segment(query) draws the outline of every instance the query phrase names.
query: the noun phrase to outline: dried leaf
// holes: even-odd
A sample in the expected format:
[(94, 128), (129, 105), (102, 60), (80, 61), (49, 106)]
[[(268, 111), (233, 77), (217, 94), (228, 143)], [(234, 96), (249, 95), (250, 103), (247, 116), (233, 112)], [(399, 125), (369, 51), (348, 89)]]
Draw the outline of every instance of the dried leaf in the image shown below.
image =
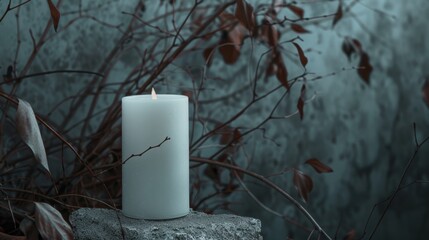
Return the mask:
[(307, 202), (308, 200), (308, 194), (312, 191), (313, 187), (313, 182), (311, 178), (300, 171), (295, 169), (294, 172), (293, 177), (293, 181), (294, 185), (304, 202)]
[(237, 4), (236, 8), (235, 15), (242, 25), (247, 28), (251, 33), (255, 27), (255, 18), (254, 11), (252, 5), (251, 5), (244, 0), (236, 0)]
[(356, 233), (354, 229), (353, 229), (349, 231), (343, 239), (344, 240), (355, 240), (356, 236)]
[(370, 76), (372, 72), (373, 68), (370, 62), (368, 54), (366, 52), (362, 52), (361, 54), (361, 58), (359, 64), (358, 73), (365, 83), (369, 84)]
[(225, 63), (229, 64), (233, 64), (238, 60), (240, 53), (240, 51), (234, 46), (232, 42), (228, 41), (222, 41), (220, 42), (219, 51), (225, 62)]
[(292, 25), (291, 23), (291, 29), (296, 32), (299, 33), (310, 33), (310, 31), (309, 31), (300, 25), (298, 24), (293, 23)]
[(334, 17), (333, 22), (333, 26), (332, 24), (333, 28), (342, 17), (343, 16), (342, 5), (342, 1), (339, 1), (339, 5)]
[(222, 189), (222, 193), (225, 195), (229, 195), (235, 191), (239, 186), (240, 185), (234, 184), (231, 182), (230, 182)]
[(239, 20), (238, 20), (236, 16), (230, 13), (226, 12), (222, 12), (219, 16), (220, 22), (221, 22), (220, 29), (231, 30), (238, 25)]
[(294, 5), (287, 5), (287, 9), (288, 8), (301, 19), (304, 17), (304, 10), (301, 8)]
[(361, 44), (357, 39), (353, 39), (346, 37), (343, 42), (342, 47), (343, 52), (344, 52), (350, 62), (351, 58), (351, 56), (355, 54), (359, 54), (362, 52), (362, 48)]
[(59, 23), (60, 17), (60, 13), (56, 7), (52, 2), (52, 0), (47, 0), (48, 2), (50, 12), (54, 27), (55, 31), (57, 31), (57, 28)]
[(211, 179), (216, 183), (220, 183), (220, 169), (218, 167), (211, 165), (207, 165), (206, 169), (204, 171), (204, 175), (205, 175)]
[(39, 127), (34, 113), (32, 108), (30, 104), (24, 100), (18, 99), (18, 106), (16, 114), (16, 124), (18, 132), (22, 139), (26, 144), (32, 151), (37, 161), (49, 172), (50, 172), (45, 150), (44, 144), (41, 136)]
[(302, 49), (297, 43), (293, 42), (293, 43), (296, 48), (297, 49), (301, 64), (305, 69), (307, 62), (308, 64), (308, 60), (304, 53)]
[(71, 228), (67, 222), (63, 218), (60, 212), (59, 212), (49, 204), (40, 202), (35, 202), (35, 220), (36, 226), (39, 232), (43, 239), (73, 239), (73, 233)]
[(235, 128), (233, 134), (233, 139), (235, 142), (239, 142), (241, 140), (242, 136), (242, 135), (239, 129), (237, 128)]
[(260, 35), (262, 40), (268, 43), (269, 46), (273, 47), (277, 46), (280, 34), (276, 27), (270, 23), (267, 19), (263, 19), (262, 23), (261, 27), (260, 25), (261, 31)]
[(423, 100), (426, 104), (428, 108), (429, 106), (429, 77), (426, 77), (425, 82), (423, 85), (422, 90)]
[(220, 144), (223, 145), (230, 144), (228, 143), (235, 142), (239, 142), (241, 139), (241, 133), (239, 129), (237, 128), (233, 128), (226, 126), (219, 130), (219, 133), (221, 133)]
[(355, 49), (350, 41), (346, 38), (345, 38), (342, 44), (342, 50), (347, 57), (350, 62), (351, 58), (351, 55), (355, 53), (356, 52)]
[(280, 83), (288, 90), (290, 89), (290, 86), (288, 80), (288, 72), (285, 64), (284, 63), (280, 53), (278, 52), (275, 53), (274, 63), (277, 68), (276, 67), (277, 73), (276, 71), (276, 76)]
[(211, 46), (207, 48), (206, 48), (203, 53), (204, 58), (207, 65), (207, 66), (211, 66), (212, 61), (214, 52), (215, 46)]
[(9, 65), (11, 66), (8, 66), (6, 74), (3, 75), (4, 82), (6, 82), (7, 83), (12, 81), (13, 79), (13, 66)]
[(189, 99), (190, 100), (192, 101), (193, 99), (193, 91), (191, 90), (183, 90), (181, 94), (187, 96)]
[(297, 107), (300, 117), (301, 121), (303, 119), (304, 113), (304, 100), (305, 96), (306, 86), (307, 85), (303, 84), (301, 89), (301, 93), (299, 98), (298, 100)]
[(315, 158), (311, 158), (313, 159), (309, 159), (304, 163), (311, 166), (319, 173), (326, 173), (333, 172), (332, 168), (324, 164), (319, 160)]
[(358, 52), (362, 51), (362, 46), (359, 40), (355, 39), (351, 39), (351, 41), (353, 45), (357, 51)]

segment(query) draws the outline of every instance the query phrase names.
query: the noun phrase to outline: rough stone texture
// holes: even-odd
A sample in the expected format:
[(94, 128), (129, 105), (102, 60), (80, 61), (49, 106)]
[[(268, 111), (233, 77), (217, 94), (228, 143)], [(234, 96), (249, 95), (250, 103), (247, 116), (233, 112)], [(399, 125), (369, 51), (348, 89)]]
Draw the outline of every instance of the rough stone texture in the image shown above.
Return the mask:
[(76, 239), (107, 239), (111, 240), (118, 239), (122, 239), (118, 215), (121, 221), (125, 239), (166, 239), (171, 240), (175, 239), (186, 240), (190, 240), (243, 239), (256, 239), (261, 240), (261, 224), (260, 220), (252, 218), (226, 214), (214, 215), (209, 215), (202, 213), (193, 211), (186, 217), (171, 220), (161, 221), (151, 221), (131, 219), (124, 216), (118, 211), (116, 215), (115, 210), (82, 208), (72, 213), (70, 220)]

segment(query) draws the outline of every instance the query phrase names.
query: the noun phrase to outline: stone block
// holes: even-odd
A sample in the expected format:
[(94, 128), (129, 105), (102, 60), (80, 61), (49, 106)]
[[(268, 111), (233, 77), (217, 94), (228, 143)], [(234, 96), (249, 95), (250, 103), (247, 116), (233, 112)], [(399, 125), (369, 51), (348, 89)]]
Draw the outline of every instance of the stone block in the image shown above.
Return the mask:
[[(76, 240), (107, 239), (112, 240), (119, 239), (123, 239), (122, 234), (126, 240), (137, 239), (150, 239), (156, 240), (160, 239), (171, 240), (198, 240), (239, 239), (261, 240), (261, 222), (257, 219), (227, 214), (211, 215), (193, 211), (185, 217), (170, 220), (156, 221), (139, 220), (128, 218), (122, 215), (120, 211), (105, 209), (83, 208), (71, 213), (70, 220)], [(121, 226), (124, 231), (121, 232)]]

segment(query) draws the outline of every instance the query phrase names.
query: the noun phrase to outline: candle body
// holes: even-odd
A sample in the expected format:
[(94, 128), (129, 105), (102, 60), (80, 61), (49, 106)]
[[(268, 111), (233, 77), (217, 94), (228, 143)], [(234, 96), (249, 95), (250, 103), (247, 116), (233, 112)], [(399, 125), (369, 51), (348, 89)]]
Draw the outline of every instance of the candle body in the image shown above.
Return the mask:
[[(122, 98), (122, 162), (126, 161), (122, 167), (122, 204), (123, 214), (129, 217), (141, 219), (167, 219), (181, 217), (189, 213), (189, 134), (188, 111), (188, 97), (179, 95), (166, 95), (160, 94), (157, 99), (151, 99), (151, 95), (142, 95), (130, 96)], [(140, 156), (127, 160), (131, 155), (141, 153), (150, 147), (160, 144), (167, 137), (171, 138), (159, 147), (152, 149)]]

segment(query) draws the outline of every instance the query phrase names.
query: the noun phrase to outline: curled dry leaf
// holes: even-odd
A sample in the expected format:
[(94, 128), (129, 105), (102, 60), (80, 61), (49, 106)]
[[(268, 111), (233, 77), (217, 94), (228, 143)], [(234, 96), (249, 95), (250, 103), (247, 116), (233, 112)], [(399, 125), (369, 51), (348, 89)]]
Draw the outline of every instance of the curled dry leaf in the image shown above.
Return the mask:
[(18, 99), (18, 105), (16, 115), (16, 124), (18, 132), (22, 139), (26, 144), (32, 151), (37, 161), (49, 172), (50, 172), (45, 150), (44, 144), (41, 136), (40, 131), (35, 115), (31, 106), (29, 103), (21, 99)]
[(34, 215), (36, 226), (39, 232), (43, 239), (73, 239), (73, 233), (71, 228), (67, 222), (64, 219), (59, 211), (58, 211), (50, 205), (46, 203), (39, 202), (35, 202), (35, 217)]
[(333, 20), (333, 26), (332, 24), (333, 28), (342, 17), (343, 16), (342, 5), (342, 1), (339, 1), (339, 5), (336, 12)]
[(304, 17), (304, 10), (301, 8), (291, 4), (287, 5), (287, 8), (293, 12), (295, 14), (301, 19)]
[(13, 66), (11, 65), (9, 66), (8, 66), (6, 74), (3, 75), (4, 82), (6, 82), (7, 83), (12, 81), (13, 79)]
[(207, 65), (207, 66), (211, 66), (212, 61), (214, 52), (214, 50), (216, 46), (211, 46), (207, 48), (206, 48), (203, 53), (204, 58)]
[(344, 52), (350, 62), (352, 54), (360, 54), (362, 51), (362, 47), (360, 41), (356, 39), (351, 39), (347, 37), (346, 37), (343, 42), (342, 47), (342, 51)]
[(311, 158), (313, 159), (309, 159), (304, 163), (311, 166), (319, 173), (326, 173), (333, 172), (332, 168), (324, 164), (319, 160), (315, 158)]
[(55, 31), (57, 31), (58, 26), (60, 18), (60, 13), (56, 7), (52, 2), (52, 0), (47, 0), (50, 12), (54, 27)]
[(370, 76), (373, 70), (373, 68), (371, 64), (370, 63), (369, 57), (367, 53), (362, 51), (361, 54), (361, 58), (359, 63), (358, 70), (357, 70), (359, 75), (366, 84), (369, 84)]
[(292, 25), (291, 23), (291, 29), (297, 33), (310, 33), (310, 31), (309, 31), (300, 25), (298, 24), (293, 23)]
[(237, 61), (240, 54), (241, 45), (244, 39), (244, 29), (242, 25), (238, 24), (238, 20), (234, 15), (224, 12), (219, 16), (221, 21), (221, 28), (225, 30), (222, 33), (221, 38), (218, 44), (218, 49), (226, 64), (232, 64)]
[(272, 47), (276, 47), (278, 43), (278, 41), (280, 34), (276, 27), (272, 24), (270, 22), (267, 18), (263, 19), (262, 24), (260, 27), (260, 36), (263, 42), (264, 40), (268, 45)]
[(224, 186), (222, 190), (222, 194), (226, 195), (230, 195), (232, 193), (237, 189), (239, 188), (239, 185), (235, 184), (232, 183), (234, 182), (230, 182)]
[(219, 132), (221, 135), (220, 140), (220, 144), (223, 145), (229, 144), (231, 143), (235, 143), (240, 141), (242, 136), (240, 131), (238, 128), (234, 128), (227, 126), (225, 126), (219, 130)]
[(236, 31), (232, 31), (228, 32), (224, 32), (219, 43), (219, 47), (218, 49), (225, 63), (230, 64), (234, 64), (238, 59), (240, 55), (241, 41), (241, 33), (240, 33)]
[(298, 170), (295, 169), (294, 172), (293, 177), (293, 181), (294, 185), (304, 202), (307, 202), (309, 193), (312, 191), (313, 187), (313, 182), (311, 178), (302, 172)]
[(272, 67), (276, 72), (276, 76), (280, 83), (288, 90), (290, 89), (290, 86), (288, 80), (288, 72), (285, 64), (284, 63), (281, 55), (280, 52), (276, 51), (275, 56), (272, 63)]
[(344, 40), (342, 44), (342, 50), (347, 57), (350, 62), (351, 58), (351, 57), (354, 52), (355, 54), (355, 49), (349, 40), (347, 38), (345, 39)]
[(303, 84), (301, 90), (300, 96), (297, 103), (297, 107), (300, 117), (301, 121), (303, 119), (304, 113), (304, 100), (305, 96), (306, 86), (307, 85)]
[(255, 27), (255, 16), (254, 11), (252, 5), (251, 5), (244, 0), (238, 0), (236, 1), (237, 5), (236, 8), (235, 15), (242, 25), (247, 28), (251, 33)]
[(296, 47), (299, 57), (301, 63), (304, 68), (305, 68), (307, 63), (308, 63), (308, 60), (304, 53), (302, 49), (297, 43), (293, 42), (292, 42), (295, 47)]
[(215, 183), (219, 184), (221, 180), (220, 176), (221, 172), (220, 168), (216, 166), (212, 165), (207, 165), (206, 169), (204, 171), (204, 175), (205, 175), (209, 178), (213, 180)]

